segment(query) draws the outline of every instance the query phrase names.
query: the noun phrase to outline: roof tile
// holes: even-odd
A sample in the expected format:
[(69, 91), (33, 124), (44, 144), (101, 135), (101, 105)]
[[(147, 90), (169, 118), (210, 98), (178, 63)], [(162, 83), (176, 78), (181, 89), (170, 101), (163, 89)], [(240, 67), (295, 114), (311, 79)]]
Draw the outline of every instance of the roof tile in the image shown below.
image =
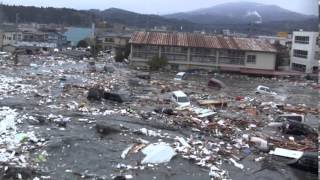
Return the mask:
[(189, 33), (175, 32), (148, 32), (140, 31), (138, 32), (134, 32), (131, 37), (130, 43), (135, 44), (165, 45), (177, 46), (184, 47), (194, 47), (207, 48), (224, 49), (228, 49), (250, 51), (255, 51), (276, 53), (277, 51), (275, 47), (267, 41), (259, 39), (249, 38), (228, 37), (212, 36), (200, 34)]

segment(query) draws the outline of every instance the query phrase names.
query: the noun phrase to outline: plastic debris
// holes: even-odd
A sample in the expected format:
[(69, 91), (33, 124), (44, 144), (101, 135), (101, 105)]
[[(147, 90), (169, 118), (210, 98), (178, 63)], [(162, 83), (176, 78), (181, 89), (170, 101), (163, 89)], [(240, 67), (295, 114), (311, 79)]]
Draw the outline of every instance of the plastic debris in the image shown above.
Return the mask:
[(241, 164), (237, 163), (234, 159), (231, 158), (229, 159), (234, 165), (235, 166), (240, 169), (243, 169), (245, 167)]
[(176, 153), (172, 147), (165, 143), (154, 143), (156, 144), (151, 144), (146, 147), (143, 149), (142, 150), (143, 154), (145, 154), (146, 155), (144, 159), (141, 162), (141, 164), (147, 164), (149, 163), (154, 164), (165, 163), (170, 161), (176, 154)]
[(125, 159), (130, 150), (134, 147), (134, 144), (131, 145), (122, 152), (121, 157), (123, 159)]
[(269, 152), (269, 154), (285, 157), (289, 158), (300, 159), (298, 158), (302, 157), (303, 153), (302, 151), (297, 151), (291, 150), (280, 148), (275, 148), (275, 150)]

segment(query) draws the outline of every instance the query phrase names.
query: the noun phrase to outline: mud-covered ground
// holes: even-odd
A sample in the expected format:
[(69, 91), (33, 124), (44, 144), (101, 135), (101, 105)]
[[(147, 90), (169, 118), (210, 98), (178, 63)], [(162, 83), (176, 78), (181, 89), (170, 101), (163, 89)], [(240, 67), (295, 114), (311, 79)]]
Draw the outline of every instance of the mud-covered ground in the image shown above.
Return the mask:
[[(173, 81), (174, 73), (167, 72), (151, 73), (151, 80), (144, 80), (135, 77), (136, 71), (123, 64), (108, 64), (116, 69), (112, 74), (103, 71), (104, 62), (97, 63), (97, 72), (88, 72), (86, 61), (76, 61), (64, 58), (47, 57), (35, 58), (30, 63), (30, 57), (26, 57), (19, 66), (15, 66), (10, 63), (4, 63), (0, 68), (0, 116), (10, 119), (9, 114), (1, 115), (9, 111), (6, 107), (15, 112), (14, 116), (16, 129), (11, 127), (3, 131), (2, 137), (10, 137), (18, 140), (0, 142), (0, 153), (7, 154), (6, 159), (0, 159), (0, 179), (51, 179), (55, 180), (92, 179), (111, 179), (117, 176), (132, 175), (132, 179), (147, 180), (153, 179), (164, 180), (189, 180), (218, 179), (209, 176), (212, 165), (218, 168), (215, 172), (220, 173), (220, 179), (249, 180), (277, 180), (281, 179), (300, 180), (317, 180), (319, 175), (285, 165), (289, 160), (263, 152), (254, 146), (239, 141), (244, 133), (266, 139), (273, 137), (279, 140), (278, 146), (286, 147), (290, 136), (284, 135), (276, 129), (267, 128), (267, 124), (280, 114), (284, 112), (270, 105), (262, 105), (263, 103), (286, 104), (296, 107), (314, 108), (310, 111), (306, 111), (306, 124), (318, 129), (319, 115), (313, 111), (319, 108), (319, 92), (315, 83), (285, 79), (275, 79), (225, 74), (201, 74), (191, 75), (181, 82)], [(227, 107), (208, 107), (218, 113), (209, 121), (203, 118), (199, 124), (195, 123), (197, 118), (188, 111), (177, 111), (177, 115), (155, 114), (154, 109), (162, 107), (175, 108), (174, 104), (168, 100), (170, 91), (181, 90), (190, 96), (192, 106), (198, 106), (197, 100), (206, 98), (227, 101)], [(183, 137), (193, 148), (187, 153), (178, 152), (169, 162), (161, 164), (140, 164), (144, 156), (141, 152), (130, 153), (123, 159), (120, 154), (131, 144), (143, 144), (165, 142), (174, 147), (179, 144), (176, 137)], [(118, 92), (125, 92), (130, 95), (130, 100), (124, 103), (119, 103), (107, 100), (95, 101), (87, 100), (88, 89), (98, 85), (107, 91)], [(291, 148), (302, 148), (299, 138), (306, 142), (305, 146), (314, 150), (318, 144), (304, 137), (294, 137)], [(259, 85), (265, 85), (278, 92), (278, 96), (256, 95), (255, 88)], [(214, 77), (224, 82), (227, 87), (221, 90), (207, 88), (208, 77)], [(100, 134), (97, 130), (97, 123), (113, 128), (109, 132)], [(253, 115), (240, 108), (243, 104), (247, 107), (255, 107), (257, 113)], [(235, 100), (235, 96), (242, 96), (249, 100), (239, 102)], [(244, 168), (237, 167), (230, 159), (233, 159)], [(32, 139), (30, 133), (33, 133), (36, 139)], [(16, 138), (21, 135), (26, 136), (22, 139)], [(202, 168), (200, 161), (205, 163)], [(204, 148), (210, 151), (205, 152)], [(211, 157), (203, 161), (207, 157)]]

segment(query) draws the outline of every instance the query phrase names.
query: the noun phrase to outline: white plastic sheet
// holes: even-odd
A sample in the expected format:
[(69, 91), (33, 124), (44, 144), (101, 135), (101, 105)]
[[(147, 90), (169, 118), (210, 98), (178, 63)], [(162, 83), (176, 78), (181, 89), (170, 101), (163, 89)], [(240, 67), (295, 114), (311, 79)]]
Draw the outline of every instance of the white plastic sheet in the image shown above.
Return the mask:
[(145, 157), (141, 162), (143, 164), (149, 164), (147, 163), (156, 164), (165, 163), (170, 161), (176, 154), (176, 153), (172, 147), (165, 143), (154, 143), (156, 144), (151, 144), (144, 148), (142, 151), (146, 156)]

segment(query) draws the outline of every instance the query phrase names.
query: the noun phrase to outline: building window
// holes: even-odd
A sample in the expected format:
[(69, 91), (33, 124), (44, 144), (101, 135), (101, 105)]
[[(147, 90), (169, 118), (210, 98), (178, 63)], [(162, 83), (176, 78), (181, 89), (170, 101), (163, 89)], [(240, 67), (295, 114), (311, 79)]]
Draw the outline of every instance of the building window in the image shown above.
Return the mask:
[(320, 52), (318, 51), (316, 51), (315, 54), (315, 60), (320, 60)]
[(223, 50), (219, 51), (219, 64), (223, 64), (238, 65), (244, 65), (245, 63), (245, 53), (244, 51), (226, 50)]
[(109, 42), (113, 43), (114, 41), (114, 39), (112, 38), (105, 38), (105, 42)]
[(197, 55), (193, 55), (191, 56), (191, 60), (192, 62), (207, 63), (216, 63), (216, 57), (214, 56), (205, 56)]
[(309, 36), (295, 36), (295, 43), (304, 44), (309, 44)]
[(293, 52), (293, 56), (296, 57), (303, 58), (307, 59), (308, 55), (308, 51), (300, 50), (298, 50), (294, 49)]
[(306, 70), (306, 66), (301, 64), (292, 63), (292, 70), (303, 72), (307, 71)]
[(172, 54), (164, 53), (163, 56), (169, 61), (185, 61), (187, 60), (187, 56), (186, 55)]
[(247, 63), (250, 64), (256, 64), (256, 55), (248, 55), (247, 58)]
[(166, 46), (164, 47), (163, 48), (164, 52), (167, 53), (171, 53), (182, 54), (186, 54), (188, 52), (188, 48), (178, 47), (170, 46)]

